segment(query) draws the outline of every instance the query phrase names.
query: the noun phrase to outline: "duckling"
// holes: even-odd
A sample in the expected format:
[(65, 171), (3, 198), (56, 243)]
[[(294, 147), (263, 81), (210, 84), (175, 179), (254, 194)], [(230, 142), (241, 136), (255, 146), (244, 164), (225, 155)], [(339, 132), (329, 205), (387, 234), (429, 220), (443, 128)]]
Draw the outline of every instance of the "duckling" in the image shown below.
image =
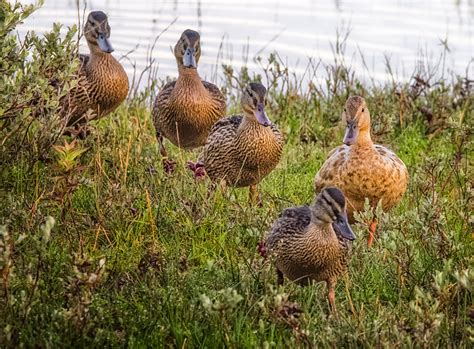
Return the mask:
[[(373, 144), (370, 133), (370, 114), (364, 98), (358, 96), (354, 96), (347, 99), (342, 117), (345, 124), (346, 130), (342, 145), (332, 150), (329, 154), (325, 162), (315, 177), (314, 184), (316, 192), (328, 186), (336, 186), (342, 190), (348, 202), (348, 210), (350, 223), (354, 222), (354, 212), (363, 210), (366, 197), (374, 209), (380, 200), (384, 211), (388, 211), (400, 201), (406, 191), (409, 177), (407, 169), (403, 161), (399, 159), (395, 153), (381, 145)], [(372, 245), (376, 228), (376, 222), (374, 218), (369, 227), (368, 247)]]
[(282, 135), (276, 126), (268, 118), (264, 110), (266, 102), (266, 89), (261, 83), (250, 83), (243, 91), (241, 101), (244, 114), (225, 118), (217, 122), (212, 128), (206, 143), (199, 157), (197, 164), (190, 164), (190, 168), (195, 170), (195, 174), (199, 175), (198, 170), (206, 173), (212, 181), (236, 187), (244, 187), (249, 186), (251, 202), (256, 202), (258, 197), (257, 184), (275, 168), (281, 157), (284, 140)]
[(80, 55), (81, 64), (79, 75), (78, 84), (63, 101), (63, 113), (67, 120), (67, 126), (75, 126), (84, 124), (89, 120), (99, 118), (105, 116), (116, 109), (125, 99), (128, 93), (129, 85), (127, 74), (122, 66), (111, 54), (114, 50), (109, 40), (111, 30), (107, 17), (103, 11), (94, 11), (89, 14), (86, 22), (84, 26), (84, 34), (90, 51), (90, 55)]
[(329, 303), (333, 312), (336, 313), (335, 296), (335, 286), (340, 276), (347, 272), (347, 266), (350, 252), (351, 242), (356, 238), (348, 223), (345, 198), (342, 192), (333, 186), (322, 190), (311, 206), (300, 206), (286, 209), (274, 223), (265, 241), (265, 246), (269, 256), (273, 258), (277, 267), (278, 284), (283, 284), (283, 276), (304, 286), (312, 281), (325, 281), (327, 285)]
[(186, 149), (196, 148), (204, 145), (210, 130), (214, 123), (225, 115), (226, 109), (226, 101), (220, 90), (214, 84), (201, 80), (197, 70), (197, 66), (201, 54), (200, 39), (199, 33), (189, 29), (184, 31), (173, 49), (178, 68), (178, 79), (165, 85), (156, 98), (153, 110), (153, 119), (161, 154), (166, 161), (167, 153), (163, 144), (163, 137), (167, 139), (177, 146)]

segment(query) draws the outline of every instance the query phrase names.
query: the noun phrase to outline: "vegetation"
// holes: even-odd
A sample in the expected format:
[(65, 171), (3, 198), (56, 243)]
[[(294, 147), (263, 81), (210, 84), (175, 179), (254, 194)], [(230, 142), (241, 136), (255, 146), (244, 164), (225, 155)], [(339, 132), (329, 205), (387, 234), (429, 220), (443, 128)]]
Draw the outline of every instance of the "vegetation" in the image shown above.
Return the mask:
[[(176, 172), (168, 176), (162, 171), (149, 106), (159, 82), (136, 92), (111, 116), (90, 124), (90, 135), (82, 140), (62, 136), (58, 121), (59, 100), (73, 86), (77, 62), (69, 59), (77, 51), (75, 27), (60, 37), (58, 25), (43, 37), (31, 33), (20, 43), (12, 30), (35, 9), (2, 2), (0, 9), (0, 347), (144, 346), (201, 347), (471, 347), (474, 339), (473, 266), (473, 83), (468, 77), (434, 80), (432, 74), (419, 69), (409, 82), (368, 85), (357, 80), (350, 66), (337, 59), (327, 67), (323, 87), (311, 82), (303, 85), (282, 65), (276, 54), (265, 61), (259, 77), (225, 66), (223, 86), (229, 98), (231, 111), (238, 110), (238, 85), (259, 78), (270, 87), (269, 116), (279, 125), (287, 140), (281, 165), (262, 183), (263, 207), (249, 206), (246, 190), (237, 189), (226, 194), (212, 189), (208, 181), (196, 183), (186, 168), (185, 162), (198, 154), (169, 147), (178, 163)], [(354, 243), (349, 275), (336, 290), (339, 318), (329, 316), (324, 283), (304, 288), (291, 283), (276, 288), (276, 275), (270, 261), (259, 256), (257, 246), (275, 218), (286, 207), (310, 202), (313, 198), (312, 180), (328, 152), (342, 141), (339, 116), (346, 98), (355, 93), (365, 97), (370, 107), (375, 141), (390, 145), (408, 166), (411, 175), (409, 189), (400, 205), (390, 213), (381, 215), (378, 239), (369, 251), (366, 246), (368, 212), (362, 213), (353, 228), (358, 238)], [(337, 50), (344, 50), (344, 40), (336, 44)]]

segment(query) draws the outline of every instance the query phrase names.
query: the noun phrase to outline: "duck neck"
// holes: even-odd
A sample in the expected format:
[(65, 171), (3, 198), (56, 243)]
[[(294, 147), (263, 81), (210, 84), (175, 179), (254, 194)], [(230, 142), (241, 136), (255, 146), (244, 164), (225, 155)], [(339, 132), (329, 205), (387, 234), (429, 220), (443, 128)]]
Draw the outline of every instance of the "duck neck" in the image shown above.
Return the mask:
[(373, 144), (370, 133), (370, 127), (366, 127), (368, 128), (364, 128), (360, 129), (355, 145), (364, 147), (365, 146), (372, 146)]
[(326, 240), (332, 240), (336, 237), (333, 231), (332, 227), (332, 223), (327, 221), (326, 219), (320, 218), (325, 216), (325, 214), (320, 208), (316, 207), (312, 207), (311, 212), (311, 223), (315, 226), (319, 227), (321, 229), (317, 229), (321, 232), (317, 234), (321, 236), (319, 237)]
[(205, 95), (207, 91), (204, 86), (200, 77), (196, 69), (192, 68), (185, 68), (182, 64), (178, 64), (178, 70), (179, 74), (176, 83), (176, 89), (190, 90), (191, 94), (195, 96), (200, 95)]
[(266, 142), (267, 132), (267, 128), (258, 123), (253, 115), (249, 115), (244, 112), (243, 118), (237, 130), (236, 138), (236, 142), (240, 148), (245, 149), (245, 152), (252, 150), (253, 151), (260, 151), (261, 147), (261, 143)]
[(201, 82), (201, 79), (196, 68), (190, 68), (184, 67), (183, 63), (178, 63), (178, 71), (179, 75), (178, 79), (195, 82), (196, 81)]
[(87, 42), (90, 51), (90, 55), (89, 64), (93, 64), (100, 61), (101, 63), (105, 60), (108, 60), (114, 57), (109, 53), (107, 53), (101, 50), (98, 45)]
[(263, 126), (255, 119), (255, 116), (246, 112), (244, 112), (243, 120), (242, 121), (239, 127), (238, 132), (242, 134), (245, 133), (245, 134), (249, 134), (255, 131), (257, 132), (261, 132), (263, 130), (267, 128)]

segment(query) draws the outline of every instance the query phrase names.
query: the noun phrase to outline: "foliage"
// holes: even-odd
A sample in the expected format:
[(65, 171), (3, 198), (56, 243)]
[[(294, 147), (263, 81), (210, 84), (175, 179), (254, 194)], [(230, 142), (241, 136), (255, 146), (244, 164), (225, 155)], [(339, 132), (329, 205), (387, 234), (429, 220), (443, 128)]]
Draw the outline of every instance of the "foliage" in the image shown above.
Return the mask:
[(42, 0), (37, 5), (23, 5), (19, 2), (11, 3), (2, 1), (0, 6), (3, 19), (0, 25), (0, 150), (5, 161), (14, 159), (20, 152), (31, 152), (33, 158), (45, 158), (51, 147), (61, 134), (64, 121), (59, 117), (61, 105), (60, 101), (70, 90), (75, 84), (75, 76), (78, 66), (78, 59), (70, 59), (76, 55), (77, 47), (75, 39), (76, 27), (70, 28), (62, 38), (60, 31), (62, 26), (56, 23), (52, 30), (40, 37), (33, 32), (28, 33), (22, 42), (18, 42), (14, 29), (20, 23), (42, 4)]
[[(472, 183), (473, 125), (472, 80), (432, 81), (420, 72), (409, 82), (370, 87), (356, 80), (345, 62), (335, 61), (328, 69), (323, 86), (310, 81), (306, 89), (289, 73), (276, 54), (265, 61), (259, 78), (225, 67), (226, 87), (232, 110), (238, 110), (236, 83), (260, 78), (270, 87), (269, 114), (285, 134), (287, 142), (280, 166), (261, 184), (263, 207), (249, 207), (246, 190), (236, 189), (225, 195), (205, 181), (196, 183), (185, 167), (186, 161), (197, 157), (197, 152), (187, 152), (170, 147), (171, 155), (178, 163), (176, 172), (169, 176), (162, 171), (149, 109), (144, 98), (129, 100), (110, 117), (92, 123), (89, 137), (72, 141), (57, 130), (58, 102), (73, 84), (77, 64), (68, 59), (75, 49), (71, 30), (61, 39), (58, 25), (42, 39), (31, 32), (23, 43), (18, 43), (11, 32), (34, 8), (2, 4), (2, 28), (0, 112), (0, 346), (5, 347), (131, 346), (214, 347), (472, 347), (473, 338), (473, 187)], [(389, 213), (380, 214), (379, 236), (370, 250), (364, 245), (368, 230), (362, 222), (353, 225), (358, 238), (354, 244), (349, 276), (338, 284), (336, 294), (340, 318), (329, 317), (324, 284), (302, 287), (289, 283), (277, 288), (274, 268), (257, 254), (257, 244), (283, 208), (312, 201), (312, 179), (330, 150), (343, 138), (337, 121), (348, 94), (362, 94), (370, 106), (376, 142), (389, 144), (406, 163), (410, 172), (410, 186), (401, 204)], [(360, 222), (370, 215), (369, 211), (360, 213)], [(51, 84), (52, 79), (61, 82), (59, 90)]]

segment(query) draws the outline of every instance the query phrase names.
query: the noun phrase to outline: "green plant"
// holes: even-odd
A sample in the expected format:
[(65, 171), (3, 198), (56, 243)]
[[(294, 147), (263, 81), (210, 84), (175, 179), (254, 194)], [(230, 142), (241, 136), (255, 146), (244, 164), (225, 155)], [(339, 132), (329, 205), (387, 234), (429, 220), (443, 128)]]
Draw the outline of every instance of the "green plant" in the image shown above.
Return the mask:
[[(110, 118), (93, 122), (88, 138), (71, 142), (46, 120), (57, 115), (60, 96), (73, 84), (76, 62), (69, 64), (75, 48), (72, 37), (60, 39), (56, 28), (51, 40), (30, 34), (22, 45), (8, 32), (34, 9), (2, 3), (1, 18), (8, 18), (8, 31), (1, 32), (6, 43), (2, 46), (0, 86), (0, 115), (0, 347), (121, 346), (140, 347), (471, 347), (474, 336), (472, 284), (473, 256), (472, 178), (473, 144), (472, 81), (467, 77), (423, 83), (430, 79), (420, 71), (413, 80), (370, 87), (360, 82), (346, 63), (337, 59), (326, 68), (321, 86), (310, 79), (305, 84), (294, 76), (277, 55), (258, 60), (262, 68), (256, 76), (225, 67), (224, 89), (232, 96), (230, 110), (238, 111), (238, 83), (260, 78), (269, 85), (269, 117), (277, 122), (287, 139), (281, 164), (262, 182), (263, 207), (248, 207), (246, 192), (235, 188), (225, 195), (206, 181), (196, 183), (185, 168), (186, 160), (196, 158), (198, 153), (169, 148), (178, 165), (172, 177), (159, 170), (160, 157), (150, 116), (149, 100), (156, 91), (148, 90), (136, 94)], [(349, 276), (337, 286), (338, 320), (328, 316), (324, 285), (316, 284), (304, 288), (288, 282), (276, 289), (275, 269), (257, 254), (257, 245), (283, 208), (310, 202), (313, 198), (312, 180), (329, 151), (341, 142), (342, 134), (337, 122), (347, 94), (362, 93), (371, 107), (375, 139), (393, 148), (410, 169), (410, 186), (402, 202), (390, 213), (377, 212), (379, 237), (370, 251), (365, 247), (366, 225), (357, 222), (353, 228), (358, 237), (353, 246)], [(27, 61), (23, 46), (42, 53)], [(51, 78), (63, 76), (64, 86), (52, 87)], [(442, 116), (440, 125), (429, 121), (429, 113)], [(316, 75), (317, 64), (309, 64), (308, 76)], [(371, 211), (361, 212), (359, 221), (370, 219)], [(154, 80), (150, 86), (159, 86), (161, 82)]]

